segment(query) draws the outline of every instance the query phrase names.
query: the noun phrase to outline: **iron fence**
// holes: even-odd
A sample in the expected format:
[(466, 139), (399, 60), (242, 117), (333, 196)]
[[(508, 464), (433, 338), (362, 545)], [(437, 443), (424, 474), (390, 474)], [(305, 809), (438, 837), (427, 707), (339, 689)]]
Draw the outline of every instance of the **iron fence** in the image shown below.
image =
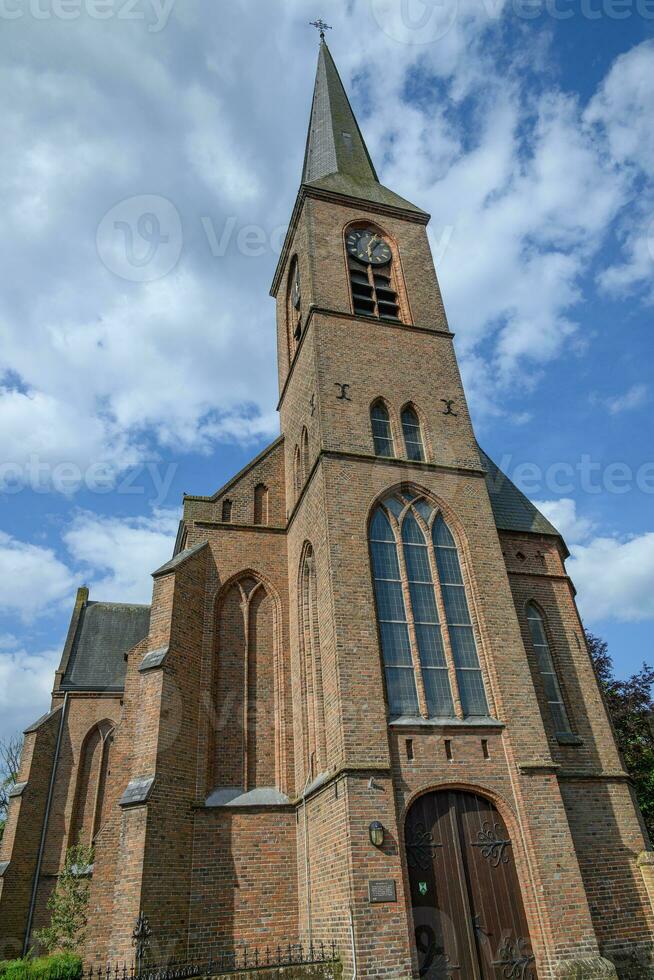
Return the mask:
[(329, 965), (338, 962), (338, 951), (336, 942), (309, 945), (297, 944), (278, 945), (261, 949), (244, 945), (228, 951), (221, 951), (200, 958), (182, 961), (171, 961), (165, 964), (155, 964), (145, 955), (140, 962), (91, 966), (84, 969), (80, 980), (184, 980), (253, 971), (295, 966)]

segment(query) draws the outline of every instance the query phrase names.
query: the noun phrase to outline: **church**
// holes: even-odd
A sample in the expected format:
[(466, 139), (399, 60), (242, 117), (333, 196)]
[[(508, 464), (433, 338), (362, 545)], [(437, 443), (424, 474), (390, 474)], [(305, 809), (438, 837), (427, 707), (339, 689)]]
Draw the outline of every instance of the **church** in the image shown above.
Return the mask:
[(147, 919), (155, 962), (208, 957), (215, 950), (335, 941), (345, 978), (504, 980), (654, 977), (654, 859), (591, 663), (560, 534), (481, 450), (475, 439), (426, 231), (430, 215), (381, 184), (324, 37), (320, 46), (302, 179), (271, 290), (276, 304), (280, 437), (210, 497), (187, 495), (171, 560), (154, 571), (151, 606), (117, 604), (78, 590), (48, 713), (29, 728), (0, 853), (0, 959), (22, 954), (48, 920), (47, 902), (71, 845), (93, 845), (88, 928), (84, 961), (98, 965), (132, 960), (134, 924)]

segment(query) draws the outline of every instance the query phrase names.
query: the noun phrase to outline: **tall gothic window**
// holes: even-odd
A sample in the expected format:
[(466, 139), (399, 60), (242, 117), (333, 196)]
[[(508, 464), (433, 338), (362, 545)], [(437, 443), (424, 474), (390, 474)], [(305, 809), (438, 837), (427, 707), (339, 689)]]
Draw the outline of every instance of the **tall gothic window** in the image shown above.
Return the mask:
[(81, 749), (75, 798), (71, 823), (70, 838), (71, 845), (81, 843), (87, 846), (91, 845), (107, 818), (109, 803), (106, 792), (114, 730), (113, 722), (104, 720), (93, 727), (85, 738)]
[(391, 716), (407, 715), (439, 718), (488, 715), (488, 707), (456, 544), (440, 512), (424, 499), (403, 491), (390, 495), (376, 509), (370, 528), (370, 546), (380, 638), (385, 669), (387, 691)]
[(385, 668), (388, 696), (391, 713), (397, 715), (414, 715), (418, 713), (418, 702), (415, 673), (412, 657), (406, 606), (403, 591), (396, 538), (386, 512), (380, 507), (374, 516), (371, 527), (371, 549), (380, 636)]
[(307, 480), (309, 473), (309, 440), (307, 428), (303, 427), (301, 435), (301, 457), (303, 481)]
[(530, 603), (527, 608), (527, 617), (533, 645), (547, 700), (550, 713), (556, 733), (569, 733), (571, 729), (547, 635), (543, 617), (539, 610), (534, 604)]
[(301, 460), (300, 449), (298, 445), (295, 446), (293, 461), (293, 474), (294, 486), (296, 498), (298, 497), (302, 488)]
[(269, 491), (265, 484), (259, 484), (255, 487), (254, 494), (254, 525), (267, 525), (269, 520)]
[(227, 523), (231, 522), (232, 518), (233, 505), (231, 499), (225, 499), (222, 503), (222, 522)]
[(423, 441), (420, 423), (418, 416), (414, 408), (410, 404), (403, 409), (401, 417), (403, 434), (404, 438), (407, 458), (413, 461), (423, 461), (425, 458)]
[(392, 433), (388, 410), (383, 402), (377, 400), (371, 408), (371, 421), (374, 444), (374, 450), (376, 455), (386, 457), (394, 457), (394, 451)]
[(215, 632), (217, 643), (214, 666), (213, 691), (213, 750), (211, 762), (210, 789), (227, 788), (248, 792), (255, 788), (279, 787), (283, 778), (283, 727), (281, 706), (283, 678), (279, 661), (277, 640), (279, 617), (276, 600), (260, 579), (246, 576), (227, 587), (217, 601)]
[(297, 255), (291, 261), (287, 286), (287, 295), (286, 306), (289, 361), (292, 360), (301, 336), (301, 287), (299, 265)]

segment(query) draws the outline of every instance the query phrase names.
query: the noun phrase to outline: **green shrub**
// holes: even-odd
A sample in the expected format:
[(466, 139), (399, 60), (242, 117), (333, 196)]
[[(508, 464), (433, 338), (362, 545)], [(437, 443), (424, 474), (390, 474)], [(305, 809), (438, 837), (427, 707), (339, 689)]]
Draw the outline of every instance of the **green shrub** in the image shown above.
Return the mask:
[(82, 972), (82, 961), (79, 956), (69, 953), (62, 953), (45, 957), (20, 959), (22, 960), (6, 961), (0, 963), (0, 980), (78, 980)]
[(51, 954), (60, 952), (75, 953), (83, 948), (87, 923), (87, 915), (90, 890), (88, 873), (92, 869), (93, 857), (93, 849), (79, 844), (68, 849), (63, 870), (59, 876), (56, 887), (48, 901), (47, 906), (51, 913), (49, 926), (34, 933), (34, 939)]

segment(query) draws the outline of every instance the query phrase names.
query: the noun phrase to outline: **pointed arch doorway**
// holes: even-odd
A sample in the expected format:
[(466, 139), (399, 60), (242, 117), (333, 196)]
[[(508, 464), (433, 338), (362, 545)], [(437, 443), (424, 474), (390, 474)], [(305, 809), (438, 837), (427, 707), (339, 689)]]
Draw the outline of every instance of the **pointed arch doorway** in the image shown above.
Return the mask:
[(490, 801), (473, 793), (454, 789), (429, 793), (416, 800), (406, 816), (405, 840), (418, 961), (420, 976), (432, 980), (538, 980), (510, 835), (501, 815)]

